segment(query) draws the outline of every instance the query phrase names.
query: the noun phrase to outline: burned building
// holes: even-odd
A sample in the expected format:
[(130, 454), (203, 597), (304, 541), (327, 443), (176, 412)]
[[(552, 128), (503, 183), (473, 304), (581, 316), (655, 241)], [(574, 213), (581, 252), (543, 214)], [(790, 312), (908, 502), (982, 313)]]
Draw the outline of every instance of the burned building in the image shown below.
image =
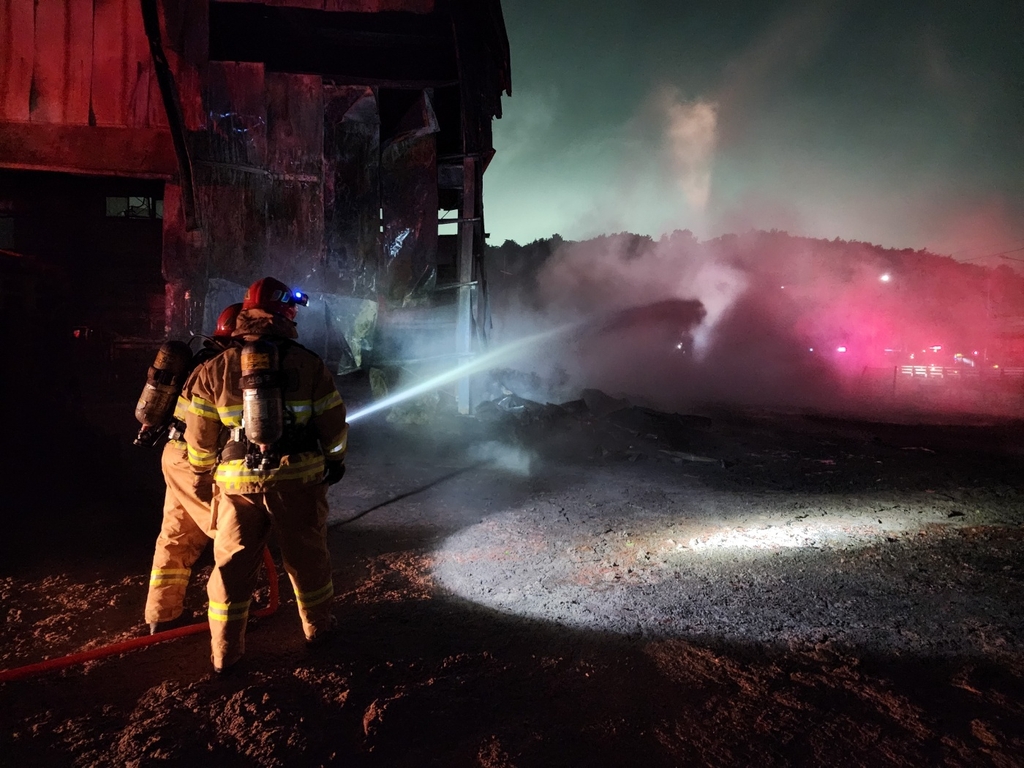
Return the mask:
[(312, 310), (303, 314), (302, 338), (341, 373), (363, 366), (376, 342), (383, 357), (411, 355), (401, 344), (403, 329), (419, 328), (439, 342), (433, 354), (468, 354), (487, 314), (480, 262), (484, 246), (482, 179), (493, 150), (490, 122), (501, 115), (501, 95), (511, 93), (508, 45), (499, 0), (272, 0), (262, 3), (215, 0), (3, 0), (0, 4), (0, 240), (7, 286), (25, 287), (27, 264), (59, 272), (68, 289), (62, 303), (67, 325), (110, 351), (149, 346), (167, 335), (180, 337), (209, 331), (218, 312), (255, 279), (270, 273), (312, 294)]

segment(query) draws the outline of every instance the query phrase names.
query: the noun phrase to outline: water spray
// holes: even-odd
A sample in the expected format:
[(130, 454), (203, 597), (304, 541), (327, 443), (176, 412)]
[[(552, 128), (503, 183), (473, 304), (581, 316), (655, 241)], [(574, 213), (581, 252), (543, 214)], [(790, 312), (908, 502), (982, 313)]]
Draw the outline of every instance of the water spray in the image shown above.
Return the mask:
[(580, 323), (571, 323), (511, 342), (413, 386), (371, 404), (348, 415), (347, 420), (350, 424), (364, 417), (473, 374), (493, 368), (531, 346), (579, 327)]

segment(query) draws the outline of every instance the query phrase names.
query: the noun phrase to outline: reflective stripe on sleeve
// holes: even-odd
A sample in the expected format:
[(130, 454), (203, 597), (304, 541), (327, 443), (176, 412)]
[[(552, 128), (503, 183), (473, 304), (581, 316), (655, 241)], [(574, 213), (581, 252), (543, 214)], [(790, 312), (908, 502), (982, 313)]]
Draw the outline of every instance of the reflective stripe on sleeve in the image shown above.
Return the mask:
[(334, 593), (333, 582), (328, 582), (326, 585), (315, 591), (296, 594), (297, 602), (304, 608), (311, 608), (323, 603), (333, 598)]
[(191, 569), (154, 569), (151, 571), (150, 586), (187, 585), (190, 577)]
[(319, 416), (328, 410), (339, 406), (343, 404), (340, 394), (335, 390), (313, 403), (313, 410), (315, 415)]
[(312, 401), (308, 400), (297, 400), (295, 401), (285, 401), (285, 407), (286, 411), (292, 414), (297, 425), (303, 425), (309, 423), (313, 410)]
[(218, 419), (227, 426), (232, 427), (236, 427), (241, 426), (243, 413), (243, 404), (231, 405), (217, 406)]
[(247, 619), (251, 602), (251, 600), (229, 603), (209, 602), (208, 617), (210, 621), (226, 622), (243, 620)]
[(331, 457), (343, 454), (347, 448), (348, 426), (346, 424), (338, 438), (333, 442), (325, 446), (324, 449), (329, 458)]
[(185, 421), (186, 415), (189, 409), (190, 401), (184, 397), (179, 395), (173, 414), (173, 418), (183, 422)]
[(188, 407), (188, 412), (213, 421), (220, 421), (217, 406), (213, 403), (194, 395)]
[(216, 465), (217, 456), (215, 452), (202, 451), (188, 444), (188, 459), (190, 464), (196, 467), (207, 470), (211, 469)]

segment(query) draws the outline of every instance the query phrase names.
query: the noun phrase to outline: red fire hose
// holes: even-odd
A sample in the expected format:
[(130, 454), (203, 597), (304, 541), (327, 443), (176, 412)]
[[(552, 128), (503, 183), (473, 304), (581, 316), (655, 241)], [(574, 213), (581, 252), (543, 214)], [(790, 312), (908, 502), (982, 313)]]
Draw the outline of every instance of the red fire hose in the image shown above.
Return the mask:
[[(0, 671), (0, 683), (22, 679), (37, 674), (64, 668), (88, 661), (127, 652), (139, 648), (208, 630), (209, 622), (205, 621), (154, 634), (136, 638), (93, 649), (24, 666)], [(267, 606), (254, 612), (254, 616), (261, 618), (271, 615), (277, 610), (279, 602), (278, 575), (269, 549), (265, 547), (263, 558), (269, 584), (269, 601)]]

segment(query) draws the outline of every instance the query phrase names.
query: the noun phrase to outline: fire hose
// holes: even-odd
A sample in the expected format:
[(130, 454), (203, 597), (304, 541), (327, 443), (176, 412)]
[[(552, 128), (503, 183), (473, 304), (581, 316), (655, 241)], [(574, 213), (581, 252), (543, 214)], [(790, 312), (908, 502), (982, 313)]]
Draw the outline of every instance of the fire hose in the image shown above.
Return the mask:
[[(124, 641), (16, 668), (0, 670), (0, 683), (22, 679), (41, 673), (65, 668), (89, 661), (123, 653), (140, 648), (198, 633), (208, 629), (210, 622), (204, 621)], [(269, 548), (264, 548), (263, 558), (269, 584), (269, 598), (268, 605), (254, 612), (254, 617), (261, 618), (271, 615), (277, 610), (279, 602), (278, 575)]]

